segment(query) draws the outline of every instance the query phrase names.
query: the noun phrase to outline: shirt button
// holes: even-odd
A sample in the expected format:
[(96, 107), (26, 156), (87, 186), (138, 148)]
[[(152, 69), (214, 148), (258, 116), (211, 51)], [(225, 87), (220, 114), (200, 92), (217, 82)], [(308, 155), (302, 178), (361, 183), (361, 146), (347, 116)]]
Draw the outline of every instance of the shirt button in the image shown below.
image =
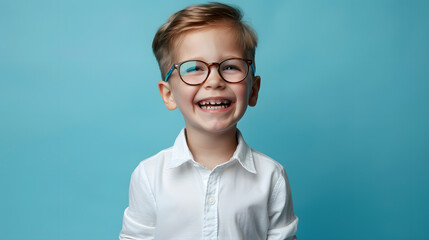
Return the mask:
[(210, 205), (214, 205), (215, 203), (215, 198), (212, 196), (211, 196), (208, 198), (208, 202)]

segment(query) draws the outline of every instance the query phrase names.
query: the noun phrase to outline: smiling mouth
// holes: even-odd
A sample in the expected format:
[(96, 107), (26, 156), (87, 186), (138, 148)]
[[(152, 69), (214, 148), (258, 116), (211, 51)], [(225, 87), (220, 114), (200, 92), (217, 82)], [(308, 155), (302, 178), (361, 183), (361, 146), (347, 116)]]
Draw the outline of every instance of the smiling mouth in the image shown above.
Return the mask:
[(204, 110), (215, 110), (228, 108), (231, 105), (231, 101), (226, 99), (221, 99), (223, 100), (205, 100), (198, 102), (199, 107)]

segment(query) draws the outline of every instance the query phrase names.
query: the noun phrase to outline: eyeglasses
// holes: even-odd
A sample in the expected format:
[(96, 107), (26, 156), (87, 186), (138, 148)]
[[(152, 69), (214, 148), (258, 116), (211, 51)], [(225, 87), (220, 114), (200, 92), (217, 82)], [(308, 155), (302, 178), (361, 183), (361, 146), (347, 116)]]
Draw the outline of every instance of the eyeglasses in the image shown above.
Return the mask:
[(203, 61), (197, 60), (192, 60), (179, 63), (173, 65), (168, 72), (166, 76), (164, 81), (168, 82), (168, 79), (174, 70), (177, 69), (180, 77), (183, 82), (189, 85), (199, 85), (206, 81), (210, 73), (211, 66), (216, 65), (218, 66), (218, 72), (222, 79), (227, 82), (232, 83), (237, 83), (243, 81), (247, 76), (250, 68), (252, 69), (252, 73), (255, 74), (255, 69), (252, 60), (237, 58), (230, 58), (217, 63), (213, 63), (209, 64)]

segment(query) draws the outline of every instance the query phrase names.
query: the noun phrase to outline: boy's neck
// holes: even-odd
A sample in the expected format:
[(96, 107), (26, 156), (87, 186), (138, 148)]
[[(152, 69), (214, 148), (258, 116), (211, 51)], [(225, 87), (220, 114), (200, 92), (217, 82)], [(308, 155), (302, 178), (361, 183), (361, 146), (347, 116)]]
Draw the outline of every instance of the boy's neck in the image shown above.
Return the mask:
[(191, 128), (186, 128), (186, 137), (188, 146), (193, 156), (195, 161), (201, 164), (211, 170), (218, 165), (227, 162), (232, 156), (235, 151), (238, 144), (237, 139), (237, 129), (234, 125), (234, 127), (224, 132), (218, 133), (209, 133), (201, 131)]

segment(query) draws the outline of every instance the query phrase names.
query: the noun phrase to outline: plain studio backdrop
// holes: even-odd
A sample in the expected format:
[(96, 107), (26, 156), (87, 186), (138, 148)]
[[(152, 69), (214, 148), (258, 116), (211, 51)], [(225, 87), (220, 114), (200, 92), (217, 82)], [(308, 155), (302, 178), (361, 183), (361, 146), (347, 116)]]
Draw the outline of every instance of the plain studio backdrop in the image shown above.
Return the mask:
[[(256, 71), (262, 78), (259, 102), (255, 108), (250, 108), (238, 126), (250, 146), (272, 157), (285, 166), (292, 188), (295, 211), (300, 220), (298, 234), (299, 239), (429, 239), (428, 224), (429, 142), (429, 65), (429, 1), (362, 0), (327, 0), (248, 1), (226, 1), (241, 7), (245, 20), (255, 28), (259, 36), (256, 58)], [(156, 89), (160, 74), (150, 45), (156, 30), (173, 13), (197, 1), (16, 1), (0, 0), (0, 239), (15, 240), (33, 240), (116, 239), (121, 228), (123, 211), (128, 206), (128, 187), (131, 174), (140, 161), (172, 145), (184, 123), (179, 111), (167, 111)]]

